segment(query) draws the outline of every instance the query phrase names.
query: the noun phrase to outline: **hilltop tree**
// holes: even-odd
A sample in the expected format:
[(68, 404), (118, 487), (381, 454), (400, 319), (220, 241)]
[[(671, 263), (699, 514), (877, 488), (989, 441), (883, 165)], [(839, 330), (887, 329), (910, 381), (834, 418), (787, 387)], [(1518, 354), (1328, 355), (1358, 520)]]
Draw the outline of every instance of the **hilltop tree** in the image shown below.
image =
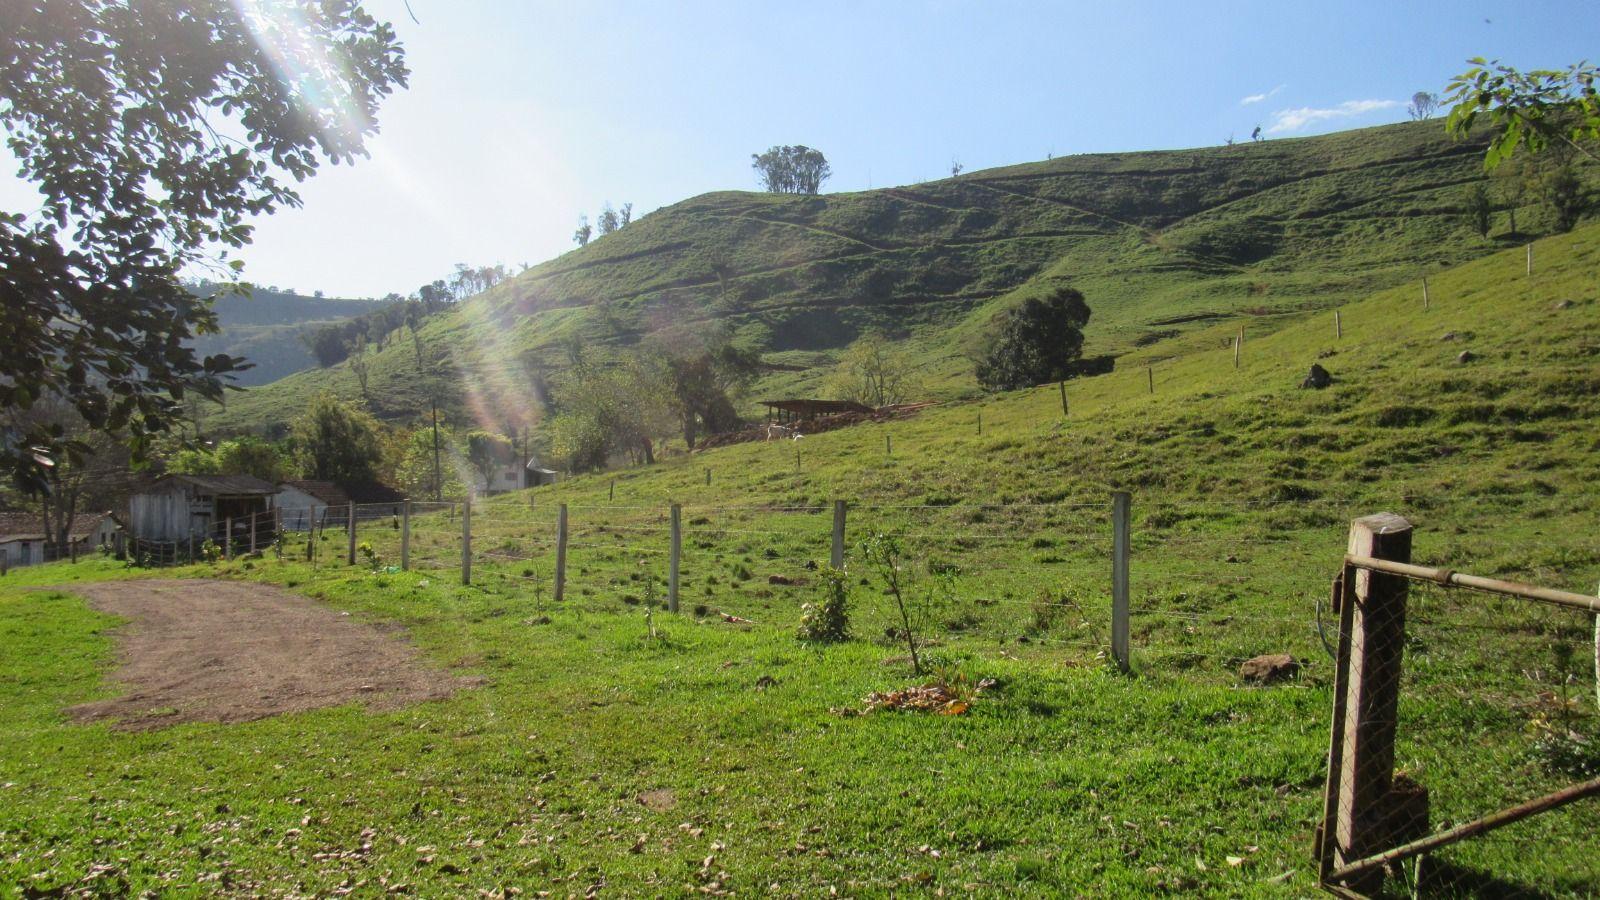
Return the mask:
[(619, 209), (619, 227), (625, 227), (631, 223), (633, 206), (632, 202), (624, 202)]
[(368, 413), (338, 399), (325, 390), (314, 397), (303, 414), (291, 426), (291, 438), (302, 473), (308, 478), (343, 483), (375, 480), (382, 458), (382, 426)]
[(1083, 340), (1082, 329), (1090, 319), (1090, 311), (1081, 293), (1075, 289), (1062, 287), (1043, 298), (1031, 297), (1004, 314), (998, 334), (978, 364), (976, 373), (980, 385), (990, 391), (1013, 390), (1065, 379), (1076, 374), (1074, 364), (1080, 356)]
[(752, 164), (765, 190), (776, 193), (817, 194), (821, 186), (831, 175), (831, 166), (820, 151), (801, 145), (789, 146), (773, 146), (763, 154), (752, 154)]
[(322, 162), (353, 163), (376, 128), (377, 105), (409, 77), (395, 33), (354, 2), (292, 4), (285, 15), (272, 17), (228, 0), (130, 4), (83, 0), (0, 3), (0, 116), (20, 172), (43, 196), (37, 213), (0, 214), (0, 405), (0, 469), (27, 492), (48, 491), (50, 469), (88, 450), (64, 430), (21, 415), (47, 397), (71, 403), (88, 430), (124, 438), (135, 464), (146, 458), (156, 436), (177, 431), (190, 394), (218, 401), (242, 361), (220, 354), (199, 360), (189, 346), (194, 335), (216, 332), (211, 302), (182, 288), (178, 274), (189, 266), (212, 265), (251, 241), (250, 217), (301, 203), (291, 184), (312, 176)]
[(608, 235), (618, 230), (621, 226), (620, 217), (607, 201), (597, 219), (597, 229), (600, 236)]
[(1421, 121), (1431, 119), (1438, 107), (1440, 101), (1438, 95), (1425, 91), (1419, 91), (1414, 94), (1407, 109), (1408, 114), (1413, 121)]
[(592, 236), (593, 232), (586, 215), (580, 217), (580, 226), (574, 231), (573, 240), (581, 247), (586, 246)]

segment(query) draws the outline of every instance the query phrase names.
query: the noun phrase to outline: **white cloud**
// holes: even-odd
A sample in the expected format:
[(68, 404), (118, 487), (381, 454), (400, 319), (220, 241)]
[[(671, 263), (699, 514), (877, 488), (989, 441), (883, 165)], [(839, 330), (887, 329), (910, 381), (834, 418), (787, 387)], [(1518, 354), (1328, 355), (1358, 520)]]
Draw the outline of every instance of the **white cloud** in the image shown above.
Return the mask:
[(1370, 99), (1346, 101), (1330, 108), (1303, 107), (1294, 109), (1280, 110), (1274, 113), (1271, 126), (1266, 130), (1270, 133), (1281, 133), (1299, 131), (1312, 124), (1329, 120), (1354, 117), (1377, 111), (1398, 108), (1404, 105), (1401, 101)]
[(1262, 102), (1276, 95), (1284, 89), (1287, 85), (1281, 84), (1266, 92), (1250, 95), (1241, 99), (1240, 105), (1250, 105)]

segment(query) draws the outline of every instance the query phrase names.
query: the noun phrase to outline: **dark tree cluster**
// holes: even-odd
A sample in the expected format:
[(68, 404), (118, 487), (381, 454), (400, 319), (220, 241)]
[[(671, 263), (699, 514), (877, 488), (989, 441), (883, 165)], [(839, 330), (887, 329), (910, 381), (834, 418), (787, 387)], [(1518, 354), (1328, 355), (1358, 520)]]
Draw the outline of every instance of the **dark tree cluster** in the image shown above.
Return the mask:
[(351, 357), (357, 348), (366, 344), (374, 345), (381, 352), (396, 331), (408, 327), (414, 330), (419, 327), (422, 320), (458, 302), (497, 285), (510, 276), (504, 265), (474, 267), (459, 263), (453, 276), (422, 285), (407, 299), (393, 293), (387, 297), (388, 305), (346, 320), (327, 324), (301, 333), (300, 338), (322, 367), (330, 367)]
[(822, 152), (802, 145), (789, 146), (775, 146), (761, 154), (752, 154), (752, 165), (765, 191), (776, 193), (818, 194), (822, 185), (831, 175), (831, 167)]
[(976, 373), (981, 386), (992, 391), (1021, 389), (1077, 376), (1083, 341), (1082, 329), (1090, 319), (1090, 311), (1081, 292), (1071, 288), (1059, 288), (1047, 296), (1029, 298), (1003, 315), (999, 330), (978, 363)]
[[(363, 154), (381, 100), (406, 82), (408, 74), (394, 31), (351, 0), (284, 0), (270, 22), (249, 5), (219, 0), (119, 3), (100, 0), (8, 0), (0, 5), (0, 117), (21, 176), (38, 187), (43, 201), (37, 213), (0, 213), (0, 470), (29, 493), (49, 491), (52, 471), (83, 456), (87, 446), (27, 412), (44, 399), (62, 399), (95, 431), (127, 438), (134, 463), (145, 457), (155, 436), (174, 430), (190, 396), (218, 399), (242, 361), (219, 355), (199, 360), (187, 346), (191, 337), (217, 328), (209, 302), (183, 288), (178, 276), (187, 266), (207, 264), (250, 241), (248, 218), (301, 202), (291, 185), (312, 175), (324, 160), (347, 164)], [(286, 77), (283, 60), (297, 63)]]

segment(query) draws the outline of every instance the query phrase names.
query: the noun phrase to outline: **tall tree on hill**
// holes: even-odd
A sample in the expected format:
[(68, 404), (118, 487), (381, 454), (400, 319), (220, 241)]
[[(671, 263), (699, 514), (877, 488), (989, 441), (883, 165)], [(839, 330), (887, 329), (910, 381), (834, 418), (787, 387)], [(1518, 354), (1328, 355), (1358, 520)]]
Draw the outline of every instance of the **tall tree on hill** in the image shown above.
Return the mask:
[(1076, 375), (1074, 365), (1080, 356), (1083, 340), (1082, 329), (1090, 319), (1090, 311), (1081, 293), (1075, 289), (1062, 287), (1043, 298), (1031, 297), (1005, 313), (996, 337), (978, 364), (976, 373), (980, 385), (990, 391), (1013, 390), (1061, 380)]
[(291, 426), (291, 439), (304, 477), (338, 483), (366, 482), (376, 479), (382, 456), (381, 438), (382, 426), (369, 414), (339, 400), (329, 392), (321, 392), (312, 399), (305, 412)]
[(777, 193), (818, 194), (821, 186), (831, 175), (831, 166), (820, 151), (802, 145), (788, 146), (772, 146), (763, 154), (752, 154), (752, 166), (766, 191)]
[(1483, 181), (1477, 181), (1466, 191), (1463, 217), (1470, 227), (1483, 238), (1487, 238), (1492, 224), (1493, 202), (1488, 189)]
[(632, 202), (624, 202), (619, 209), (619, 227), (625, 227), (631, 223), (633, 206)]
[(1431, 119), (1439, 105), (1439, 96), (1426, 91), (1418, 91), (1413, 96), (1407, 110), (1408, 114), (1413, 121), (1421, 121)]
[(607, 201), (597, 219), (597, 229), (600, 236), (608, 235), (618, 230), (621, 226), (620, 218), (618, 214)]
[(682, 422), (685, 445), (693, 449), (701, 433), (715, 434), (736, 429), (740, 425), (733, 399), (759, 372), (759, 356), (732, 344), (730, 329), (724, 326), (712, 329), (680, 330), (653, 335), (646, 352), (660, 354), (671, 383), (673, 407)]
[(586, 216), (580, 216), (580, 225), (574, 232), (573, 239), (581, 248), (587, 245), (593, 233), (593, 230), (588, 221)]
[[(301, 202), (291, 185), (313, 175), (324, 159), (344, 164), (364, 155), (380, 101), (406, 82), (408, 74), (394, 31), (351, 0), (329, 3), (293, 0), (279, 16), (226, 0), (126, 4), (91, 0), (11, 0), (0, 5), (0, 116), (21, 173), (44, 197), (38, 213), (0, 214), (0, 407), (0, 470), (29, 492), (50, 490), (49, 469), (86, 451), (85, 443), (18, 415), (50, 396), (70, 402), (89, 430), (124, 437), (135, 462), (144, 460), (156, 436), (175, 431), (190, 393), (219, 401), (231, 375), (246, 364), (222, 354), (198, 360), (187, 339), (218, 327), (209, 301), (184, 290), (177, 277), (186, 266), (217, 263), (252, 238), (248, 218)], [(217, 137), (231, 129), (239, 140)]]

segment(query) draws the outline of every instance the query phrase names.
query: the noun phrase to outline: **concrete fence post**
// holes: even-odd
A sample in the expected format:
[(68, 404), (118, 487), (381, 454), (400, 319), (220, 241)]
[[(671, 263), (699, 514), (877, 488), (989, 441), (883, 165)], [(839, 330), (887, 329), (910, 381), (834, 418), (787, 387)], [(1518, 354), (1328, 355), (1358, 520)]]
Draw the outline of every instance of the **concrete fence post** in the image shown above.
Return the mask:
[(252, 512), (250, 517), (248, 551), (253, 556), (257, 551), (257, 545), (258, 513)]
[(225, 517), (224, 523), (223, 546), (223, 559), (231, 561), (232, 557), (233, 531), (233, 517)]
[(402, 503), (400, 552), (401, 558), (400, 566), (403, 571), (410, 571), (411, 516), (412, 502), (408, 499)]
[(1113, 494), (1113, 518), (1112, 615), (1111, 632), (1112, 656), (1120, 670), (1130, 672), (1130, 622), (1129, 561), (1131, 546), (1131, 493), (1119, 490)]
[(1336, 339), (1342, 339), (1342, 323), (1340, 311), (1336, 310), (1334, 312), (1334, 320), (1336, 336)]
[(568, 507), (566, 503), (561, 503), (558, 507), (556, 557), (553, 596), (555, 602), (560, 603), (564, 597), (566, 570), (566, 561), (568, 541)]
[(847, 507), (846, 500), (835, 500), (833, 506), (833, 517), (830, 562), (831, 567), (841, 571), (844, 567), (844, 545)]
[(1427, 311), (1430, 307), (1430, 299), (1428, 281), (1426, 276), (1422, 277), (1422, 294), (1424, 310)]
[(461, 580), (462, 585), (470, 585), (471, 581), (472, 542), (471, 533), (471, 519), (472, 503), (470, 490), (462, 504)]
[(674, 502), (670, 507), (671, 541), (669, 563), (668, 598), (668, 611), (674, 613), (678, 612), (681, 551), (681, 506)]
[[(1408, 580), (1402, 576), (1345, 566), (1341, 587), (1341, 631), (1338, 657), (1343, 678), (1337, 678), (1335, 702), (1342, 715), (1336, 722), (1330, 747), (1328, 811), (1333, 821), (1323, 823), (1323, 873), (1389, 848), (1408, 829), (1427, 829), (1425, 806), (1419, 823), (1414, 806), (1406, 821), (1399, 821), (1409, 799), (1394, 793), (1394, 749), (1404, 643)], [(1350, 555), (1405, 563), (1411, 561), (1412, 525), (1400, 516), (1384, 513), (1352, 521), (1347, 548)], [(1367, 894), (1383, 876), (1379, 871), (1361, 875), (1344, 887)]]

